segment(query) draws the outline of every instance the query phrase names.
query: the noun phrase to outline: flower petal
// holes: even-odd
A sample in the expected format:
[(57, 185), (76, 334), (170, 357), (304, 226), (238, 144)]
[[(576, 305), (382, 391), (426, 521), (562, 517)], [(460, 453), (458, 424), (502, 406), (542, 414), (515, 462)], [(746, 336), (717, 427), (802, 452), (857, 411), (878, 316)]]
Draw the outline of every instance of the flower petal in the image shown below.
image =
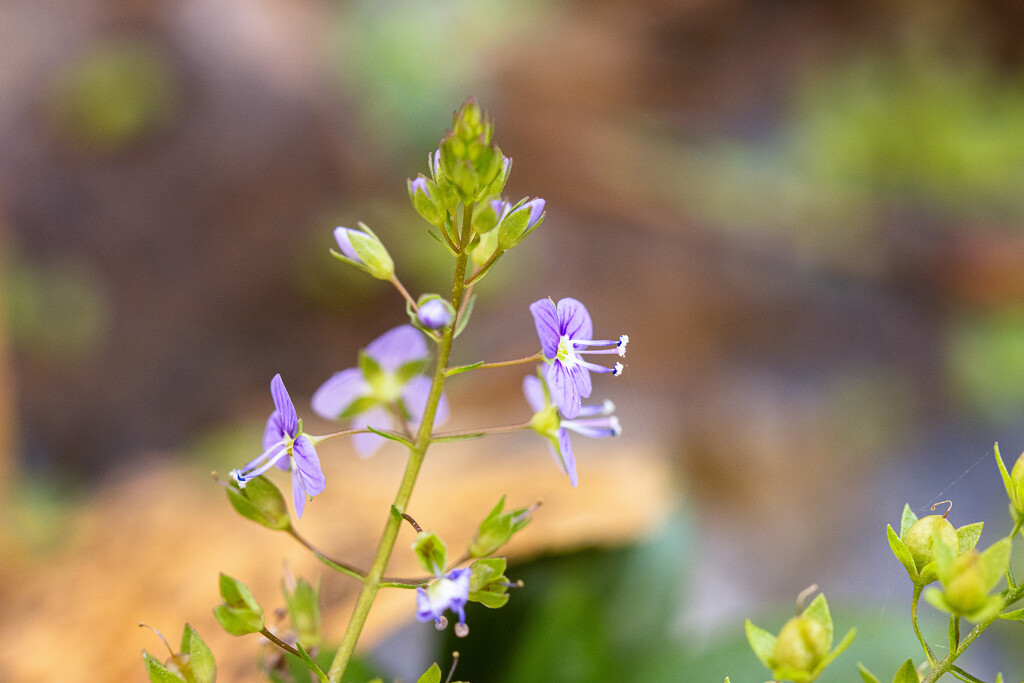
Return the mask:
[(576, 487), (578, 482), (574, 454), (568, 433), (565, 429), (559, 429), (558, 434), (559, 450), (565, 472), (568, 474), (571, 486)]
[(563, 298), (558, 302), (557, 311), (558, 327), (561, 334), (569, 336), (570, 339), (589, 340), (593, 339), (593, 330), (591, 318), (585, 306), (579, 301), (573, 298)]
[(283, 432), (292, 438), (296, 435), (298, 427), (298, 419), (296, 411), (282, 380), (280, 374), (276, 374), (271, 382), (271, 391), (273, 399)]
[(368, 345), (365, 350), (368, 355), (376, 361), (386, 372), (394, 372), (407, 363), (427, 358), (428, 350), (422, 333), (410, 325), (401, 325), (383, 334)]
[(319, 495), (325, 488), (325, 480), (317, 453), (313, 444), (306, 436), (300, 436), (293, 445), (293, 455), (295, 470), (292, 477), (301, 476), (306, 492), (311, 496)]
[(282, 424), (279, 411), (275, 409), (268, 418), (265, 428), (263, 439), (263, 450), (266, 451), (273, 447), (274, 445), (283, 441), (287, 435)]
[(564, 417), (571, 419), (579, 414), (581, 407), (581, 396), (577, 385), (569, 370), (559, 362), (555, 360), (548, 368), (546, 376), (551, 394), (552, 402), (557, 406)]
[(527, 401), (534, 413), (538, 413), (545, 409), (547, 404), (545, 392), (540, 378), (534, 375), (528, 375), (524, 377), (523, 386), (523, 392)]
[(311, 400), (313, 410), (317, 414), (327, 419), (336, 419), (357, 400), (365, 396), (370, 392), (359, 368), (350, 368), (335, 374), (317, 389)]
[(292, 477), (292, 483), (293, 501), (297, 516), (301, 518), (303, 514), (307, 498), (304, 483), (302, 478), (296, 471)]
[(350, 229), (342, 227), (337, 227), (334, 231), (335, 238), (343, 255), (350, 260), (360, 264), (364, 263), (360, 257), (359, 257), (352, 244), (349, 235)]
[[(394, 428), (394, 418), (388, 411), (380, 407), (375, 407), (354, 417), (350, 426), (354, 429), (362, 429), (370, 426), (382, 430), (390, 430)], [(375, 434), (367, 433), (353, 434), (353, 444), (359, 456), (365, 458), (373, 455), (387, 440)]]
[[(413, 424), (418, 426), (422, 419), (432, 384), (431, 378), (424, 375), (417, 375), (410, 379), (403, 391), (403, 402)], [(449, 406), (446, 396), (443, 392), (439, 400), (434, 421), (435, 426), (443, 425), (448, 419), (450, 414)]]
[(581, 398), (588, 398), (592, 392), (592, 383), (589, 370), (581, 365), (574, 365), (569, 372), (579, 392)]
[(537, 301), (530, 305), (530, 310), (534, 318), (536, 330), (541, 343), (542, 350), (546, 358), (552, 359), (556, 357), (561, 334), (558, 324), (558, 317), (555, 305), (549, 297)]

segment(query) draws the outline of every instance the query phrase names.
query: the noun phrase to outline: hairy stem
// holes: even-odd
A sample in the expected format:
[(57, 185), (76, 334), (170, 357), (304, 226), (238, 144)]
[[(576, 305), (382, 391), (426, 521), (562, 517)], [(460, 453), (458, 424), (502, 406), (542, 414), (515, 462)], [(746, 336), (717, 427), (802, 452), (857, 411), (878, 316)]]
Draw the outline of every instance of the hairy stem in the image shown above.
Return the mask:
[[(401, 520), (400, 514), (405, 512), (412, 494), (415, 483), (431, 440), (431, 434), (446, 375), (445, 371), (450, 357), (454, 333), (453, 327), (447, 327), (438, 348), (438, 356), (430, 391), (415, 442), (411, 447), (405, 471), (393, 504), (399, 515), (389, 513), (373, 562), (365, 578), (351, 618), (328, 673), (330, 683), (339, 683), (348, 665), (377, 593), (384, 581), (383, 577), (395, 545)], [(465, 249), (471, 230), (473, 203), (464, 206), (460, 251), (457, 257), (452, 289), (451, 304), (456, 311), (460, 309), (465, 290), (465, 277), (468, 258)]]

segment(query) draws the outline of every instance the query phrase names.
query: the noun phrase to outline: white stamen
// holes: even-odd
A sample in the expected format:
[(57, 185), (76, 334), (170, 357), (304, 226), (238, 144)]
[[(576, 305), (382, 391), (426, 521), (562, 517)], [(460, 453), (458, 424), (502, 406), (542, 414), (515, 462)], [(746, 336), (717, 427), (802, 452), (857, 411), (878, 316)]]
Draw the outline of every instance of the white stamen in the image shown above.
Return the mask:
[(626, 353), (626, 347), (629, 341), (629, 336), (624, 334), (620, 336), (618, 344), (618, 354), (620, 357), (624, 357)]
[(610, 399), (605, 399), (602, 404), (602, 410), (605, 415), (612, 415), (616, 409), (614, 404)]
[(243, 476), (241, 471), (237, 469), (232, 469), (229, 474), (233, 480), (237, 483), (240, 489), (244, 489), (246, 485), (247, 481)]
[(624, 365), (620, 362), (616, 362), (616, 363), (612, 371), (613, 376), (617, 376), (621, 375), (624, 369)]
[(463, 638), (467, 636), (469, 632), (469, 627), (464, 623), (460, 622), (455, 625), (454, 630), (456, 637)]

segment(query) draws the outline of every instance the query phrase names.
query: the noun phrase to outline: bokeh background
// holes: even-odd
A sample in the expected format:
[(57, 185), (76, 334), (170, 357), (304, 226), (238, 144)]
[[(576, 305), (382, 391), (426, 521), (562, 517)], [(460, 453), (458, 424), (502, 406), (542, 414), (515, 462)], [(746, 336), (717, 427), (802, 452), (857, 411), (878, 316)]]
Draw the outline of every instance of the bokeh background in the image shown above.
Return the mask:
[[(332, 227), (364, 221), (383, 236), (412, 292), (444, 290), (449, 266), (406, 201), (405, 178), (426, 170), (426, 159), (464, 97), (474, 95), (496, 118), (498, 144), (515, 162), (508, 193), (547, 199), (545, 225), (488, 276), (458, 361), (519, 357), (535, 350), (527, 304), (545, 295), (585, 300), (602, 334), (631, 334), (629, 367), (621, 379), (598, 384), (619, 406), (626, 434), (615, 443), (577, 443), (582, 485), (570, 491), (535, 440), (457, 446), (425, 475), (419, 507), (442, 536), (465, 539), (501, 492), (520, 505), (544, 497), (539, 518), (509, 550), (528, 586), (500, 613), (470, 610), (471, 638), (450, 644), (413, 625), (407, 594), (383, 606), (367, 638), (370, 667), (408, 679), (455, 646), (464, 654), (458, 675), (474, 681), (762, 680), (766, 675), (742, 640), (743, 617), (776, 630), (802, 588), (817, 582), (830, 598), (839, 632), (859, 624), (861, 635), (827, 680), (850, 680), (858, 658), (883, 678), (916, 651), (906, 614), (910, 590), (883, 536), (906, 501), (922, 516), (938, 500), (953, 499), (952, 522), (989, 521), (983, 547), (1005, 533), (1007, 519), (991, 443), (1012, 460), (1024, 447), (1024, 10), (1016, 1), (556, 0), (182, 0), (5, 0), (0, 10), (0, 488), (3, 503), (0, 677), (6, 680), (145, 680), (138, 651), (163, 652), (144, 619), (173, 637), (188, 620), (215, 646), (225, 680), (251, 680), (258, 642), (221, 636), (211, 616), (218, 569), (250, 582), (266, 605), (277, 605), (281, 557), (315, 576), (296, 549), (234, 517), (207, 472), (238, 466), (258, 448), (272, 374), (281, 372), (301, 408), (326, 376), (351, 364), (360, 345), (402, 320), (396, 294), (327, 257)], [(397, 452), (364, 462), (339, 445), (326, 468), (337, 502), (313, 501), (307, 529), (332, 551), (368, 558), (396, 478)], [(518, 372), (462, 380), (450, 390), (459, 426), (522, 420)], [(1019, 628), (997, 627), (967, 667), (983, 678), (1024, 669)], [(325, 616), (336, 634), (350, 609), (353, 586), (325, 576)]]

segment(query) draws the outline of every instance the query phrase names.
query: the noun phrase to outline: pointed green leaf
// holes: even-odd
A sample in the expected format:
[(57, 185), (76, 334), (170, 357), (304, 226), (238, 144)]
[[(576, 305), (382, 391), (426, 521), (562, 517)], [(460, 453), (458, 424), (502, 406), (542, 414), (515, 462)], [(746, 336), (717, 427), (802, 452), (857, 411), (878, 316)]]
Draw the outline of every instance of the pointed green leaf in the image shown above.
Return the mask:
[(984, 573), (985, 585), (990, 589), (995, 586), (1004, 575), (1009, 563), (1011, 548), (1011, 539), (1003, 538), (981, 553), (981, 560)]
[(912, 660), (908, 658), (895, 674), (893, 681), (893, 683), (919, 683), (919, 679)]
[(745, 622), (745, 631), (748, 642), (757, 657), (765, 667), (771, 670), (773, 657), (777, 641), (776, 636), (756, 626), (748, 619)]
[(1000, 619), (1013, 620), (1019, 620), (1024, 619), (1024, 609), (1019, 609), (1013, 611), (1000, 614)]
[(947, 632), (948, 646), (950, 651), (954, 651), (958, 648), (957, 635), (957, 615), (951, 615), (948, 623)]
[(326, 680), (326, 675), (321, 668), (302, 645), (303, 644), (296, 642), (295, 647), (300, 657), (309, 670), (323, 680)]
[(1011, 481), (1010, 475), (1002, 459), (998, 443), (995, 443), (994, 450), (997, 463), (1005, 488), (1012, 501), (1013, 497), (1013, 487)]
[(851, 628), (845, 635), (841, 641), (822, 661), (815, 670), (821, 671), (848, 648), (854, 639), (857, 632), (856, 628)]
[(879, 679), (872, 674), (862, 663), (858, 662), (858, 670), (862, 679), (863, 683), (880, 683)]
[(386, 430), (381, 430), (368, 425), (367, 425), (366, 429), (375, 434), (389, 440), (395, 441), (402, 444), (408, 448), (412, 448), (413, 444), (406, 436), (397, 432)]
[(896, 558), (905, 568), (912, 581), (916, 581), (918, 577), (918, 573), (913, 558), (903, 542), (896, 534), (891, 525), (887, 525), (887, 536), (891, 550)]
[(979, 539), (983, 529), (984, 522), (977, 522), (956, 529), (958, 540), (958, 554), (961, 554), (975, 547)]
[(441, 670), (435, 662), (418, 680), (417, 683), (440, 683), (441, 679)]
[(464, 330), (468, 324), (475, 305), (476, 295), (471, 293), (462, 311), (457, 320), (453, 338), (457, 338)]
[(444, 371), (446, 376), (453, 376), (479, 367), (484, 364), (484, 361), (477, 361), (477, 362), (467, 365), (448, 368)]
[(148, 676), (151, 683), (185, 683), (185, 679), (177, 674), (169, 670), (160, 662), (143, 650), (143, 656), (147, 671)]
[(823, 593), (819, 593), (812, 601), (802, 613), (802, 615), (812, 618), (821, 623), (825, 630), (827, 635), (827, 648), (831, 650), (834, 634), (834, 629), (826, 598)]
[(181, 644), (181, 651), (189, 656), (192, 673), (196, 683), (213, 683), (216, 679), (216, 666), (213, 653), (190, 624), (186, 623), (183, 632)]
[(915, 523), (918, 519), (915, 513), (910, 509), (909, 503), (905, 503), (901, 518), (900, 532), (899, 537), (902, 538), (906, 533), (907, 529)]

